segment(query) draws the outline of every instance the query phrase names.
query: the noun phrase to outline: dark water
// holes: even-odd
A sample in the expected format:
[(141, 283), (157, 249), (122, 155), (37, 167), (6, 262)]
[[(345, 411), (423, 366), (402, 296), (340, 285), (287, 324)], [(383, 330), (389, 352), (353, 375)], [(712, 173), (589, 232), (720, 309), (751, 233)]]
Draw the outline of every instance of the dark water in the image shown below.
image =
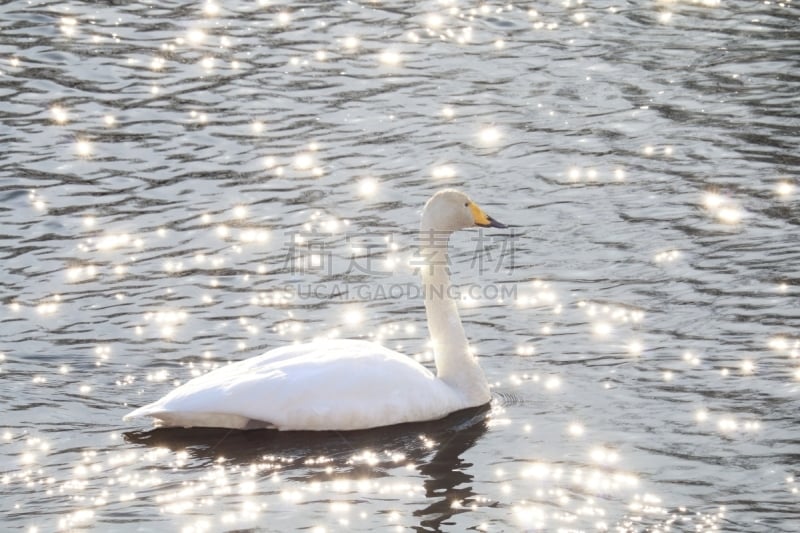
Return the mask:
[[(331, 531), (374, 530), (461, 531), (796, 531), (800, 522), (799, 309), (800, 11), (791, 1), (567, 2), (510, 5), (458, 2), (272, 3), (151, 3), (9, 2), (0, 6), (0, 265), (0, 403), (0, 504), (5, 528), (30, 530)], [(423, 311), (409, 266), (420, 209), (431, 192), (446, 186), (462, 188), (513, 232), (464, 232), (452, 242), (452, 271), (464, 294), (461, 317), (496, 394), (491, 411), (461, 413), (437, 423), (348, 434), (292, 434), (173, 430), (150, 432), (144, 422), (122, 423), (121, 416), (203, 371), (290, 342), (328, 336), (370, 338), (429, 362)]]

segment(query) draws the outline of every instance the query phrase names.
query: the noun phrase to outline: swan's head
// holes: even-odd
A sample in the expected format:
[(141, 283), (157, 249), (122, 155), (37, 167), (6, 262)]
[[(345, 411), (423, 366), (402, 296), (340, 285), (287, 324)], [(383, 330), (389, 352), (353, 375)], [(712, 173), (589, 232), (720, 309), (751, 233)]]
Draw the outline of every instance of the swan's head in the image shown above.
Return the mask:
[(444, 189), (433, 195), (426, 204), (422, 216), (422, 226), (424, 230), (445, 231), (454, 231), (475, 226), (486, 227), (506, 228), (507, 226), (495, 220), (489, 216), (463, 192), (453, 189)]

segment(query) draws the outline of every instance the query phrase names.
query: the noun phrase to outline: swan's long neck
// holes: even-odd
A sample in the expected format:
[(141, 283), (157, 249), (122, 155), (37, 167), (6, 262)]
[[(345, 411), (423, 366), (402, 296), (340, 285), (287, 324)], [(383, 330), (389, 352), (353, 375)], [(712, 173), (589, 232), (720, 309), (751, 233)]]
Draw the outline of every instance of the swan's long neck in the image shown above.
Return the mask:
[(421, 269), (421, 275), (425, 299), (426, 314), (433, 348), (438, 377), (445, 382), (465, 395), (472, 405), (478, 405), (488, 402), (490, 398), (489, 386), (484, 374), (475, 358), (470, 354), (468, 343), (460, 318), (448, 272), (448, 248), (449, 233), (431, 228), (424, 215), (420, 230), (420, 252), (424, 263)]

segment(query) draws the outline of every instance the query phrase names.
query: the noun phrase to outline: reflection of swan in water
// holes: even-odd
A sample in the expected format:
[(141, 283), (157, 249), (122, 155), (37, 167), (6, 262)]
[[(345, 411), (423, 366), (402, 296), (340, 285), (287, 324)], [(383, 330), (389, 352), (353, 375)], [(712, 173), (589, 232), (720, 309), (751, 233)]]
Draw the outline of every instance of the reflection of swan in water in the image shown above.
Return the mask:
[[(472, 465), (463, 461), (462, 455), (474, 446), (488, 430), (487, 419), (490, 414), (489, 405), (485, 405), (456, 412), (435, 422), (411, 423), (352, 432), (281, 432), (269, 429), (241, 431), (212, 428), (162, 428), (125, 433), (124, 438), (130, 443), (186, 451), (192, 459), (183, 468), (204, 470), (224, 456), (227, 464), (250, 466), (265, 461), (267, 457), (281, 457), (280, 472), (292, 481), (306, 483), (350, 479), (385, 478), (400, 465), (390, 458), (395, 453), (402, 453), (408, 462), (413, 463), (422, 475), (427, 505), (412, 512), (420, 521), (417, 531), (438, 531), (454, 515), (470, 510), (471, 500), (476, 494), (469, 484), (474, 477), (467, 471)], [(367, 450), (377, 452), (377, 462), (365, 463), (351, 460)], [(306, 463), (307, 458), (325, 457), (329, 460), (319, 465)], [(436, 442), (433, 454), (425, 442)], [(271, 470), (264, 470), (264, 477), (271, 475)], [(460, 508), (452, 504), (460, 501), (464, 507)]]
[(418, 469), (425, 477), (424, 484), (426, 497), (433, 500), (426, 508), (415, 510), (413, 514), (421, 518), (420, 526), (414, 529), (418, 531), (440, 531), (444, 522), (457, 514), (470, 510), (470, 499), (476, 495), (471, 485), (474, 476), (468, 472), (472, 464), (465, 462), (461, 456), (472, 447), (487, 431), (486, 423), (468, 425), (451, 435), (449, 439), (440, 441), (436, 452), (431, 459), (419, 465)]
[[(306, 458), (323, 456), (333, 461), (325, 465), (339, 468), (338, 475), (352, 466), (352, 458), (365, 450), (400, 452), (410, 460), (422, 463), (421, 471), (431, 450), (420, 439), (420, 434), (437, 443), (440, 450), (455, 450), (454, 446), (471, 447), (487, 430), (486, 420), (490, 410), (488, 404), (474, 408), (464, 409), (434, 422), (409, 423), (366, 430), (343, 432), (333, 431), (282, 432), (271, 429), (240, 431), (215, 428), (158, 428), (147, 431), (132, 431), (124, 434), (125, 440), (130, 443), (187, 452), (202, 469), (213, 463), (220, 457), (225, 457), (227, 462), (245, 465), (260, 461), (266, 456), (277, 456), (297, 459), (282, 466), (282, 469), (308, 469), (311, 477), (314, 469), (305, 463)], [(441, 463), (440, 452), (437, 451), (431, 460)], [(394, 468), (398, 466), (394, 461), (387, 461), (385, 467)], [(369, 467), (382, 470), (385, 466), (379, 462)], [(443, 451), (445, 457), (450, 457), (453, 451)], [(430, 475), (437, 477), (438, 470), (434, 468)]]
[(282, 430), (357, 430), (410, 422), (436, 420), (459, 410), (487, 404), (490, 399), (489, 385), (476, 359), (471, 355), (455, 302), (451, 298), (447, 253), (448, 235), (459, 229), (476, 226), (505, 227), (487, 215), (463, 193), (453, 190), (443, 190), (435, 194), (424, 206), (420, 228), (421, 268), (426, 310), (437, 370), (437, 376), (409, 357), (374, 343), (358, 340), (336, 340), (282, 347), (259, 356), (223, 367), (185, 383), (157, 401), (131, 412), (126, 418), (150, 416), (164, 426), (215, 427), (238, 429), (274, 428)]

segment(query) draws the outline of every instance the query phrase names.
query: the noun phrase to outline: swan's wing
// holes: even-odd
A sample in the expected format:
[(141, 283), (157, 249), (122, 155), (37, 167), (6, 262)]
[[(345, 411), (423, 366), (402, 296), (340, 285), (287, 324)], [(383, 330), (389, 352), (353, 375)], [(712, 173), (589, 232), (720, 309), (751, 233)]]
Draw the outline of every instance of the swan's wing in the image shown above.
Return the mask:
[(272, 350), (261, 355), (227, 365), (195, 378), (173, 390), (156, 401), (134, 410), (123, 417), (124, 420), (148, 416), (156, 418), (159, 424), (170, 426), (200, 426), (241, 428), (249, 425), (249, 418), (237, 415), (231, 416), (228, 390), (236, 385), (244, 377), (260, 376), (267, 383), (275, 366), (279, 365), (286, 360), (307, 355), (312, 345), (304, 345), (291, 345)]
[(191, 381), (174, 390), (158, 401), (132, 412), (129, 416), (154, 416), (171, 425), (206, 425), (220, 425), (214, 416), (229, 416), (234, 421), (228, 427), (253, 427), (253, 421), (282, 429), (341, 430), (366, 428), (405, 422), (436, 419), (462, 407), (460, 396), (423, 367), (406, 356), (369, 342), (340, 340), (285, 347), (214, 371)]

